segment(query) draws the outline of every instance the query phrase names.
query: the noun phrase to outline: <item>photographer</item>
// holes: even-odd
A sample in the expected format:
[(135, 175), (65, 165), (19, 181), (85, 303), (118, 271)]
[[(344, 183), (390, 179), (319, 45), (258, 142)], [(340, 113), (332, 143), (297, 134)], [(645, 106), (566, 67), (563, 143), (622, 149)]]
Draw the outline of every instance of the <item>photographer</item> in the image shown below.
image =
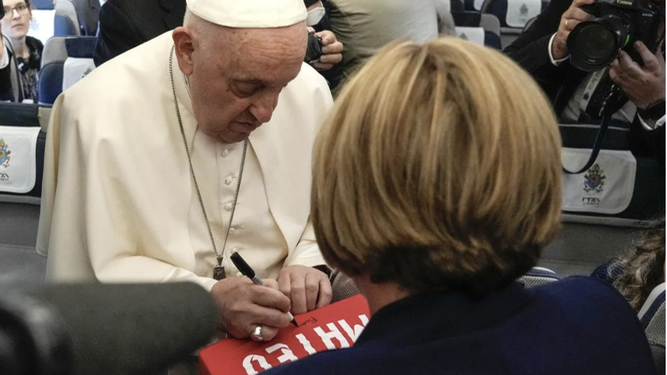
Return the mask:
[[(665, 84), (664, 33), (664, 3), (658, 3), (658, 26), (652, 39), (656, 41), (656, 50), (650, 51), (643, 42), (638, 41), (622, 50), (611, 63), (607, 72), (601, 70), (601, 75), (594, 72), (588, 73), (576, 68), (572, 64), (567, 43), (568, 37), (574, 28), (582, 22), (591, 20), (594, 16), (582, 9), (583, 6), (594, 4), (594, 0), (552, 0), (547, 8), (537, 19), (516, 41), (506, 48), (505, 52), (531, 74), (551, 100), (556, 114), (561, 122), (578, 122), (597, 123), (600, 119), (590, 114), (596, 112), (587, 107), (592, 100), (589, 91), (602, 96), (611, 91), (612, 83), (618, 85), (629, 100), (613, 114), (612, 119), (620, 121), (633, 123), (629, 137), (630, 146), (634, 152), (653, 155), (663, 164), (664, 158)], [(634, 60), (627, 53), (633, 49), (640, 56)]]

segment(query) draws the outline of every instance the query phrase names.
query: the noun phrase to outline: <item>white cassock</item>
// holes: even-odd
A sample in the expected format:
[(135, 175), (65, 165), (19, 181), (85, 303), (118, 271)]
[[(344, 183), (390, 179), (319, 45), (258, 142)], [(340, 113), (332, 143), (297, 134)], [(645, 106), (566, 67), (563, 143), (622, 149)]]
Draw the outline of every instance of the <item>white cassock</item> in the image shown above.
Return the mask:
[[(37, 245), (38, 252), (47, 256), (47, 279), (51, 281), (151, 282), (192, 281), (210, 289), (215, 282), (212, 275), (216, 260), (192, 178), (175, 110), (169, 71), (169, 57), (173, 42), (169, 32), (105, 64), (59, 96), (53, 108), (46, 149), (41, 213)], [(309, 221), (312, 149), (316, 131), (333, 102), (324, 78), (304, 63), (299, 75), (282, 91), (271, 121), (251, 133), (241, 188), (223, 263), (228, 277), (238, 273), (228, 256), (237, 250), (262, 278), (276, 278), (283, 267), (289, 265), (311, 266), (324, 264)], [(239, 173), (243, 143), (223, 144), (205, 135), (197, 126), (184, 79), (174, 55), (173, 69), (176, 93), (194, 169), (218, 250), (222, 250)]]

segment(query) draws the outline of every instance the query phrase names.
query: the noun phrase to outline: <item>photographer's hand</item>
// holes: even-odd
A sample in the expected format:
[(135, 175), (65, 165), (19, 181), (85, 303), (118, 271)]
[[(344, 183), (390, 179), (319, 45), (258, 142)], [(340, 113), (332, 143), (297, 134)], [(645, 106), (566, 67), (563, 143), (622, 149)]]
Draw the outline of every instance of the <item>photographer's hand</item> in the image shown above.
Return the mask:
[(623, 50), (619, 51), (618, 57), (611, 63), (611, 67), (609, 73), (611, 79), (620, 86), (628, 97), (638, 108), (643, 109), (656, 102), (665, 98), (665, 61), (662, 56), (662, 49), (660, 46), (654, 54), (641, 42), (634, 43), (634, 47), (640, 55), (643, 61), (643, 66), (641, 66), (635, 61)]
[(319, 71), (325, 71), (331, 69), (334, 64), (341, 62), (343, 58), (342, 53), (344, 47), (342, 43), (338, 41), (334, 33), (328, 30), (324, 30), (315, 34), (321, 38), (322, 38), (321, 44), (322, 48), (322, 54), (318, 62), (313, 64), (314, 68)]
[(579, 8), (584, 5), (593, 4), (595, 0), (574, 0), (569, 8), (562, 15), (558, 30), (551, 46), (551, 53), (554, 60), (560, 60), (566, 58), (569, 54), (567, 46), (567, 38), (576, 25), (582, 22), (587, 21), (593, 17), (590, 14)]

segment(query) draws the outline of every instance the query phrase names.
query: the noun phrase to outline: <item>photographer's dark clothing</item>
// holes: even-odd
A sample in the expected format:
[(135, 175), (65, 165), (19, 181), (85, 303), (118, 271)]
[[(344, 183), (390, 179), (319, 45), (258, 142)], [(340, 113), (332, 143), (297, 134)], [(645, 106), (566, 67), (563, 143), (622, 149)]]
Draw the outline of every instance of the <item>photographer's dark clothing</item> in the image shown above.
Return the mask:
[[(5, 101), (20, 102), (29, 99), (36, 103), (38, 102), (38, 85), (39, 75), (43, 45), (38, 39), (28, 36), (26, 38), (26, 46), (29, 52), (29, 56), (27, 60), (21, 57), (15, 57), (13, 50), (10, 46), (5, 46), (4, 53), (8, 53), (9, 59), (9, 64), (4, 68), (0, 70), (0, 101)], [(12, 86), (12, 73), (17, 75), (13, 81), (16, 82), (20, 79), (21, 88)], [(3, 43), (9, 43), (6, 38)]]
[(516, 284), (477, 300), (459, 292), (434, 292), (415, 295), (397, 301), (382, 308), (374, 314), (352, 348), (325, 351), (267, 370), (265, 375), (328, 374), (364, 375), (383, 374), (416, 374), (577, 375), (601, 374), (610, 375), (640, 374), (647, 375), (656, 374), (646, 336), (632, 308), (612, 286), (592, 278), (578, 276), (529, 289)]
[(98, 40), (94, 53), (94, 63), (98, 66), (122, 53), (135, 47), (166, 32), (182, 25), (186, 7), (186, 0), (109, 0), (100, 9)]

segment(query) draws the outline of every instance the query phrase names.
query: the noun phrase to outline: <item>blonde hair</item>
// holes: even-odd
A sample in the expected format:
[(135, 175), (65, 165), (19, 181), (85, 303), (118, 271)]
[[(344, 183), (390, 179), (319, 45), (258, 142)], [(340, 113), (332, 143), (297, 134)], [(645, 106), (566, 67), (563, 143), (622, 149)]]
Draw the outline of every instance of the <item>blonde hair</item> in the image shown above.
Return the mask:
[(452, 288), (484, 293), (513, 281), (536, 263), (542, 247), (552, 240), (559, 226), (561, 195), (560, 135), (549, 102), (533, 80), (512, 61), (498, 52), (455, 38), (442, 38), (424, 45), (406, 42), (386, 47), (366, 64), (345, 86), (325, 123), (314, 148), (312, 203), (312, 216), (320, 249), (329, 263), (349, 275), (368, 273), (375, 282), (393, 281), (412, 291)]

